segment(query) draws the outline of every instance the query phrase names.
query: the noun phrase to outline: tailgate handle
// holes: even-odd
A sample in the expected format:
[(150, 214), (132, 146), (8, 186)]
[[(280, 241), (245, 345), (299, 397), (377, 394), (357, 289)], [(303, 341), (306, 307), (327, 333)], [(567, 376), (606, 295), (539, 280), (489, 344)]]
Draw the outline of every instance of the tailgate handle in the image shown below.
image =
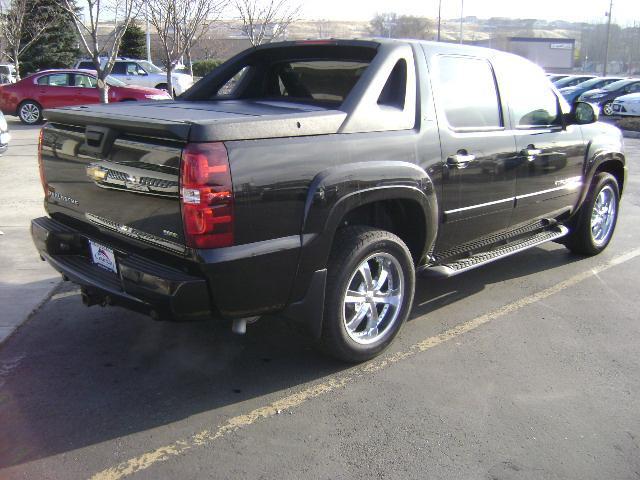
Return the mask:
[(104, 134), (101, 132), (87, 130), (85, 134), (87, 143), (89, 146), (96, 147), (100, 147)]
[(98, 126), (85, 126), (85, 147), (88, 151), (96, 153), (103, 156), (107, 150), (111, 147), (116, 137), (116, 132), (110, 128)]

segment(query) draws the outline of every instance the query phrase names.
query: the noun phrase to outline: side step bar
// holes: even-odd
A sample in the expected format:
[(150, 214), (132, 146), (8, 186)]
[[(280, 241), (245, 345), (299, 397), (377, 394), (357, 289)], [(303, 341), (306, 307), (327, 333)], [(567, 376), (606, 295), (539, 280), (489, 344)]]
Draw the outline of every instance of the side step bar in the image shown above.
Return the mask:
[(562, 225), (557, 225), (552, 228), (535, 234), (531, 236), (514, 241), (489, 251), (475, 254), (467, 258), (460, 259), (448, 264), (444, 264), (426, 268), (420, 272), (424, 275), (430, 275), (450, 277), (473, 269), (515, 254), (541, 244), (561, 238), (569, 233), (569, 229)]

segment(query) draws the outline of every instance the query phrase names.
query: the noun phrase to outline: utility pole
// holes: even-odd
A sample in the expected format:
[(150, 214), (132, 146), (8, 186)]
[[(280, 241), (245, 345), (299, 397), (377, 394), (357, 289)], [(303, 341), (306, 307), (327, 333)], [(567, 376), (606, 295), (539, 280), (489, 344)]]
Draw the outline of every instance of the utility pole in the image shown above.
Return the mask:
[(438, 11), (438, 17), (437, 36), (437, 41), (440, 42), (441, 40), (441, 12), (442, 0), (439, 0)]
[(145, 7), (146, 29), (146, 43), (147, 61), (151, 63), (151, 51), (150, 28), (149, 22), (148, 5), (148, 1), (149, 0), (145, 1)]
[(460, 21), (460, 38), (459, 43), (462, 44), (463, 42), (463, 24), (464, 4), (464, 0), (461, 0), (461, 4)]
[(607, 68), (609, 51), (610, 37), (610, 32), (612, 17), (612, 12), (613, 0), (610, 0), (610, 7), (608, 13), (608, 20), (606, 32), (606, 42), (604, 60), (603, 72), (603, 76), (607, 76)]

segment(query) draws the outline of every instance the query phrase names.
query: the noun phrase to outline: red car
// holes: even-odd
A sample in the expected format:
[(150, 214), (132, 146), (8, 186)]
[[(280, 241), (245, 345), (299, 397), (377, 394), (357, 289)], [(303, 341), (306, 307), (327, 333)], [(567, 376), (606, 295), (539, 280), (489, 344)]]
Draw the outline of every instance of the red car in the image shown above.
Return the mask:
[[(97, 78), (95, 71), (85, 70), (73, 70), (45, 70), (29, 76), (16, 83), (0, 86), (0, 110), (6, 115), (17, 115), (23, 123), (30, 125), (40, 123), (43, 119), (43, 110), (58, 107), (100, 103), (100, 91), (96, 88)], [(166, 91), (151, 88), (128, 85), (112, 77), (107, 77), (109, 102), (132, 101), (165, 100), (171, 98)]]

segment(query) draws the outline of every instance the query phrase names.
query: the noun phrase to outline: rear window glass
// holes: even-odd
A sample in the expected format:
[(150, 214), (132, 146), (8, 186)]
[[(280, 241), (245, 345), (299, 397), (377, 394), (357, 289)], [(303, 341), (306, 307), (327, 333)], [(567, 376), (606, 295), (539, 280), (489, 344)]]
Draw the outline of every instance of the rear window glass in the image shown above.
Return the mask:
[(345, 45), (329, 44), (310, 45), (306, 44), (296, 44), (285, 47), (264, 47), (243, 54), (213, 70), (184, 96), (188, 100), (216, 100), (220, 99), (247, 100), (263, 100), (292, 103), (305, 103), (327, 108), (338, 108), (345, 100), (359, 81), (377, 53), (375, 46)]
[(93, 62), (87, 61), (83, 61), (78, 64), (78, 69), (87, 69), (91, 70), (95, 69), (95, 64), (94, 66)]
[(342, 103), (359, 79), (367, 67), (368, 63), (330, 60), (322, 60), (311, 61), (285, 62), (271, 66), (271, 70), (267, 75), (268, 84), (266, 93), (267, 97), (289, 97), (293, 99), (312, 100)]

